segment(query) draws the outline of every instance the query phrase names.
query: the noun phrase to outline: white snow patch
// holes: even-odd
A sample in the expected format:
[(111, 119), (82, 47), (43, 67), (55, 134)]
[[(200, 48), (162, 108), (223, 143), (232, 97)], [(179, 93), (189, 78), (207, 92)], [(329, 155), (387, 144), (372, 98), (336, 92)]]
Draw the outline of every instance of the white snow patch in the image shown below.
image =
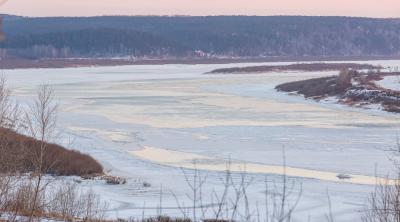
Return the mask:
[[(144, 149), (137, 151), (131, 151), (129, 153), (145, 160), (158, 163), (164, 165), (176, 167), (181, 167), (189, 169), (219, 171), (223, 172), (227, 170), (227, 166), (233, 172), (240, 172), (269, 174), (283, 175), (285, 174), (291, 177), (298, 177), (336, 182), (370, 185), (375, 185), (377, 181), (381, 180), (384, 181), (384, 179), (380, 179), (376, 177), (365, 176), (361, 175), (347, 175), (347, 174), (324, 171), (311, 170), (291, 167), (277, 166), (251, 163), (232, 161), (194, 154), (150, 147), (145, 147)], [(394, 181), (390, 181), (388, 183), (394, 183)]]

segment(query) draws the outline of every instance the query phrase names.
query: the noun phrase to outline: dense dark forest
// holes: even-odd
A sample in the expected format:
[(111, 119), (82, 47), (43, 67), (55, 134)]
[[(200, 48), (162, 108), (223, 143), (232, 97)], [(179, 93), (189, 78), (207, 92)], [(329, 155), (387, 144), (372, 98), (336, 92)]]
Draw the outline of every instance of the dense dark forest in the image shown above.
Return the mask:
[(400, 56), (400, 19), (385, 19), (330, 17), (272, 16), (265, 17), (239, 16), (194, 17), (177, 16), (173, 17), (139, 16), (133, 17), (117, 16), (70, 18), (66, 17), (48, 18), (32, 18), (12, 16), (4, 16), (4, 29), (7, 35), (7, 40), (0, 45), (7, 50), (8, 55), (30, 58), (96, 57), (155, 57), (159, 58), (172, 57), (246, 57), (289, 56), (293, 57), (314, 56), (318, 57), (329, 56)]

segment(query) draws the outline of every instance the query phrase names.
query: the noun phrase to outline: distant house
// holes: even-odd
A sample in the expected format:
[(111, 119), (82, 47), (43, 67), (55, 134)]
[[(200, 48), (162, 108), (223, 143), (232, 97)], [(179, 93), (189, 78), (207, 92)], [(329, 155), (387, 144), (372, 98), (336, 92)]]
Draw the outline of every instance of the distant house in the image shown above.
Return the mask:
[(195, 56), (200, 57), (207, 57), (208, 54), (201, 50), (197, 50), (193, 53), (195, 53)]

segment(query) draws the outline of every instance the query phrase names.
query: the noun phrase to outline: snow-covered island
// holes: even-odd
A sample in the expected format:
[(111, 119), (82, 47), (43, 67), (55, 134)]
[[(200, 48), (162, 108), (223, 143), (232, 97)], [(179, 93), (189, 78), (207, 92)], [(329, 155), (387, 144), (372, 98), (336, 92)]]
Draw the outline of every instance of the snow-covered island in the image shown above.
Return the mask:
[(207, 74), (248, 74), (261, 73), (276, 72), (299, 71), (307, 72), (324, 71), (337, 71), (345, 69), (360, 70), (382, 69), (382, 67), (374, 65), (369, 64), (349, 63), (338, 62), (334, 63), (320, 62), (314, 62), (312, 63), (297, 63), (291, 64), (267, 65), (247, 66), (243, 67), (223, 68), (218, 68), (206, 73)]
[(369, 108), (378, 106), (382, 110), (395, 113), (400, 113), (400, 72), (391, 72), (371, 71), (365, 72), (353, 70), (342, 70), (338, 76), (324, 77), (286, 83), (276, 86), (277, 91), (289, 92), (303, 95), (304, 97), (313, 99), (318, 101), (330, 98), (336, 99), (338, 103), (345, 104), (353, 106)]

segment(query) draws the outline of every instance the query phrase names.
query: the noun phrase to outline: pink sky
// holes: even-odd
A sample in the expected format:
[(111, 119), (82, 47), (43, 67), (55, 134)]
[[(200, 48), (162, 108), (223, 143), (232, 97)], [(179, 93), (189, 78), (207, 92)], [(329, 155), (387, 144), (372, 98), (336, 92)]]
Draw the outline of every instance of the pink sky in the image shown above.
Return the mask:
[(339, 15), (352, 16), (375, 17), (400, 17), (400, 0), (9, 0), (5, 5), (1, 6), (0, 12), (5, 13), (30, 16), (81, 16), (104, 15)]

